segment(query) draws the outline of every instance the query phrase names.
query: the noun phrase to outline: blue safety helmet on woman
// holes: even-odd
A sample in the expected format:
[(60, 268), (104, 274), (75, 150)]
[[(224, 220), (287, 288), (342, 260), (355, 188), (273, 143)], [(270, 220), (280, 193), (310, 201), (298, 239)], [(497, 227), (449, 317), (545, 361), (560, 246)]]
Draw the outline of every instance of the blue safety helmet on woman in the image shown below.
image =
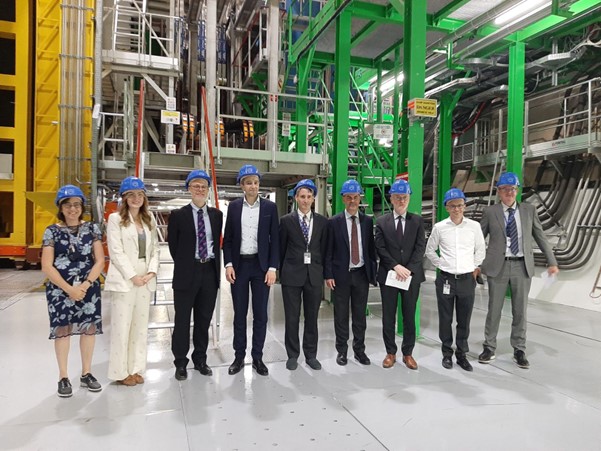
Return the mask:
[(189, 184), (192, 180), (199, 179), (203, 179), (207, 181), (209, 186), (211, 185), (211, 177), (205, 172), (207, 171), (196, 169), (198, 170), (194, 170), (189, 173), (186, 179), (185, 184), (186, 189), (188, 189), (189, 185)]
[(519, 187), (520, 185), (519, 179), (517, 175), (515, 173), (511, 172), (506, 172), (501, 174), (497, 183), (497, 186), (510, 185)]
[(445, 193), (443, 202), (445, 206), (451, 200), (458, 199), (462, 199), (466, 202), (466, 198), (464, 194), (460, 189), (456, 188), (451, 188)]
[(237, 176), (236, 183), (240, 184), (243, 179), (248, 176), (256, 176), (260, 179), (261, 179), (261, 175), (256, 167), (252, 165), (248, 164), (241, 167)]
[(351, 194), (363, 194), (363, 191), (361, 185), (355, 180), (348, 180), (343, 183), (343, 184), (340, 191), (340, 195)]
[(124, 179), (121, 184), (119, 192), (119, 196), (123, 196), (126, 192), (136, 190), (141, 190), (145, 192), (146, 190), (145, 186), (142, 180), (137, 177), (133, 176), (129, 176)]
[(85, 206), (85, 197), (82, 191), (78, 186), (70, 185), (65, 185), (59, 188), (56, 195), (55, 201), (55, 205), (58, 206), (62, 200), (67, 199), (73, 197), (79, 197)]
[(402, 179), (399, 179), (394, 182), (391, 187), (389, 191), (389, 194), (395, 194), (408, 195), (412, 194), (412, 191), (410, 186), (408, 182)]
[(314, 196), (317, 194), (317, 188), (313, 181), (309, 179), (303, 179), (298, 182), (294, 189), (294, 195), (296, 195), (299, 189), (304, 188), (308, 189), (312, 191)]

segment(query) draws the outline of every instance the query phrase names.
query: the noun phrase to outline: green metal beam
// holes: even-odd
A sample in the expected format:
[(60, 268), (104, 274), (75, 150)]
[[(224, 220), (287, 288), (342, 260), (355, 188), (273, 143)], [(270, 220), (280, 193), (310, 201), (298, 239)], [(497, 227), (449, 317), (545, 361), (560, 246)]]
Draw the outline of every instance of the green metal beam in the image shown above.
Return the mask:
[[(351, 67), (359, 67), (372, 69), (377, 66), (377, 61), (369, 58), (359, 57), (355, 57), (351, 56), (350, 59), (351, 63)], [(327, 65), (335, 64), (335, 60), (336, 58), (335, 54), (325, 52), (315, 51), (313, 59), (314, 63), (329, 64)], [(393, 66), (393, 62), (384, 62), (383, 66), (385, 70), (390, 70)]]
[(509, 76), (507, 141), (507, 170), (516, 173), (521, 180), (522, 174), (523, 162), (522, 153), (524, 141), (524, 95), (525, 73), (525, 43), (520, 42), (512, 45), (509, 49)]
[(348, 164), (349, 160), (348, 152), (350, 79), (351, 57), (351, 30), (352, 14), (348, 11), (343, 11), (336, 19), (335, 89), (334, 102), (334, 125), (333, 150), (331, 159), (332, 167), (332, 210), (334, 214), (341, 212), (344, 208), (341, 198), (338, 194), (343, 183), (347, 178)]
[(438, 168), (437, 199), (433, 199), (433, 202), (437, 202), (437, 221), (445, 219), (448, 215), (443, 202), (444, 195), (451, 186), (452, 160), (452, 118), (455, 105), (453, 95), (449, 93), (444, 93), (441, 99), (439, 107), (440, 121), (438, 147)]
[[(300, 96), (308, 96), (309, 80), (311, 71), (312, 61), (314, 55), (315, 47), (312, 47), (309, 51), (305, 53), (299, 58), (297, 68), (298, 79), (297, 84), (297, 94)], [(296, 152), (301, 153), (307, 153), (307, 141), (308, 131), (306, 125), (297, 125), (296, 142)], [(296, 105), (296, 120), (299, 122), (306, 123), (308, 115), (307, 100), (303, 98), (298, 98)]]
[(376, 29), (381, 25), (377, 22), (371, 21), (361, 30), (354, 36), (351, 42), (351, 48), (355, 47), (359, 44), (365, 39)]
[(389, 23), (401, 25), (403, 24), (403, 16), (391, 5), (379, 5), (355, 0), (349, 8), (355, 18), (378, 22), (379, 24)]
[(349, 0), (329, 0), (319, 12), (316, 17), (309, 22), (307, 28), (299, 38), (292, 46), (289, 53), (289, 64), (294, 64), (302, 54), (314, 45), (319, 37), (348, 6), (352, 2)]

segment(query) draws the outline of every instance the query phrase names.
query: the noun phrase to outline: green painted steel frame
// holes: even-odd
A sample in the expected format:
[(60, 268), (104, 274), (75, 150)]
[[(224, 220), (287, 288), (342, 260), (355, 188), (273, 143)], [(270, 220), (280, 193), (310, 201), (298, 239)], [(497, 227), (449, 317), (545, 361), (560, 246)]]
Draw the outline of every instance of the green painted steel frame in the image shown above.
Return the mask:
[(506, 169), (517, 174), (520, 179), (522, 179), (523, 162), (524, 128), (524, 100), (525, 96), (524, 92), (525, 76), (525, 43), (519, 42), (512, 45), (509, 50), (509, 79), (507, 132), (507, 160)]
[(349, 126), (349, 106), (351, 57), (351, 28), (352, 14), (348, 11), (342, 11), (336, 19), (335, 87), (334, 104), (334, 128), (333, 149), (331, 157), (332, 169), (332, 210), (333, 214), (343, 211), (344, 207), (339, 192), (344, 182), (348, 178), (349, 148), (348, 138)]

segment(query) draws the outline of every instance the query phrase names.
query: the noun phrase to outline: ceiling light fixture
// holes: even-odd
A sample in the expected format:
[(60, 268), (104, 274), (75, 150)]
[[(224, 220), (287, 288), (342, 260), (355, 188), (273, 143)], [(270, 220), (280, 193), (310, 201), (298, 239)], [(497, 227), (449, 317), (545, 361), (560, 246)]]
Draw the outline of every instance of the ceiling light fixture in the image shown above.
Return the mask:
[(503, 25), (519, 17), (521, 19), (525, 18), (545, 7), (549, 6), (553, 2), (549, 0), (524, 0), (524, 1), (500, 15), (495, 19), (494, 23), (497, 25)]

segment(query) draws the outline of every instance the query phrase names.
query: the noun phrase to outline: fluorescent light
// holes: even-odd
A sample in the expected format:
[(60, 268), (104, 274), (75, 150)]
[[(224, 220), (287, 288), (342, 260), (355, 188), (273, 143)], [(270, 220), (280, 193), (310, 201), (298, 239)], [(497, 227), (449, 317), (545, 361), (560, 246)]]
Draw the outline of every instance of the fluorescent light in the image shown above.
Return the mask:
[(399, 84), (403, 82), (404, 78), (404, 74), (402, 72), (396, 79), (396, 80), (393, 78), (388, 80), (388, 81), (381, 85), (380, 90), (382, 93), (386, 93), (392, 90), (397, 82), (399, 83)]
[(544, 7), (546, 7), (552, 3), (552, 1), (546, 0), (525, 0), (514, 7), (497, 17), (494, 22), (497, 25), (502, 25), (512, 20), (522, 16), (527, 16), (526, 17)]
[[(369, 81), (369, 84), (371, 84), (377, 81), (378, 76), (376, 73), (376, 75), (372, 77)], [(382, 77), (383, 77), (389, 72), (387, 71), (383, 71), (382, 73)]]

